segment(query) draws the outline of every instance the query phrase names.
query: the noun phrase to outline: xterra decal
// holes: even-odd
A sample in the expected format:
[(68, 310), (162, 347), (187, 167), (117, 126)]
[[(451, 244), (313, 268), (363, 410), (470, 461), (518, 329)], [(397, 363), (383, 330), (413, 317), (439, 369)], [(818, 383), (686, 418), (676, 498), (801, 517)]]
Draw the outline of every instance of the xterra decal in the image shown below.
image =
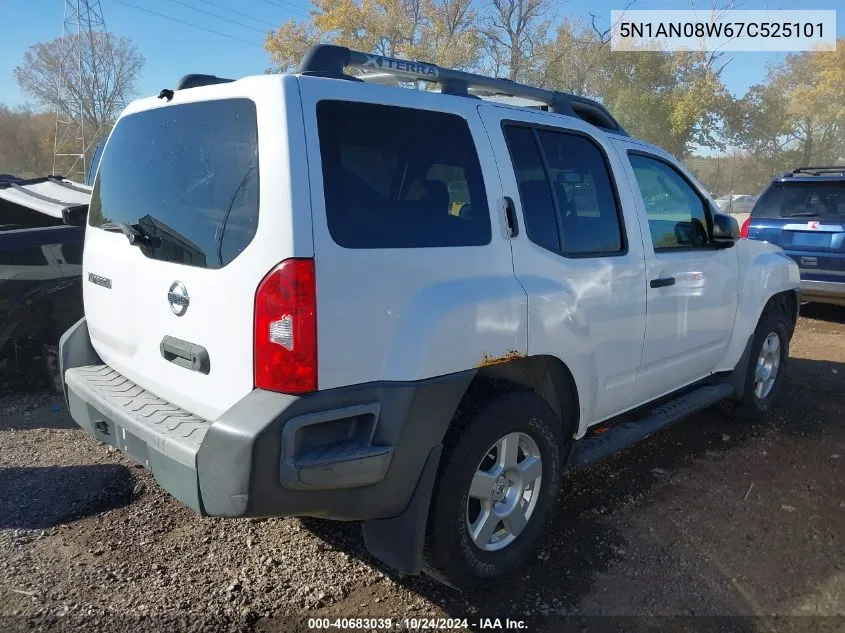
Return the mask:
[(439, 72), (438, 67), (420, 62), (414, 62), (375, 55), (366, 55), (367, 60), (362, 67), (373, 67), (385, 70), (392, 70), (410, 74), (415, 74), (434, 79), (438, 78)]

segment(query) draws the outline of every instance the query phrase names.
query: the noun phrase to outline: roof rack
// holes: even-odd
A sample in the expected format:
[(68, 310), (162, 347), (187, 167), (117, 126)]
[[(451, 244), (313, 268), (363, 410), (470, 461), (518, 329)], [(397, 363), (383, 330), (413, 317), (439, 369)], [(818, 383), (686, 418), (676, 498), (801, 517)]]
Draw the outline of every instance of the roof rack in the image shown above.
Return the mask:
[[(507, 79), (497, 78), (450, 69), (441, 68), (426, 62), (412, 61), (355, 51), (345, 47), (325, 44), (319, 44), (312, 47), (303, 59), (296, 72), (305, 75), (378, 83), (387, 83), (400, 80), (420, 80), (441, 84), (441, 93), (472, 98), (493, 97), (497, 96), (523, 99), (538, 104), (542, 109), (579, 118), (597, 127), (616, 134), (628, 136), (626, 131), (604, 106), (594, 100), (566, 93), (517, 83)], [(357, 68), (372, 73), (353, 76), (344, 74), (344, 68)]]
[(804, 174), (804, 173), (813, 175), (836, 174), (845, 176), (845, 166), (802, 166), (785, 173), (784, 176)]

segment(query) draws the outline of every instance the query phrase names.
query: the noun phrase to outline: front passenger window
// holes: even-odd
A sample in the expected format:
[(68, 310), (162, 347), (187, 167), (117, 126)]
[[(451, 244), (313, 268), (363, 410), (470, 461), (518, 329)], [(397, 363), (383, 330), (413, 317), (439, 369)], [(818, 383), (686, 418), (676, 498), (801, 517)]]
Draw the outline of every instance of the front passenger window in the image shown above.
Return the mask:
[(652, 242), (655, 250), (699, 248), (707, 247), (709, 243), (708, 220), (706, 205), (702, 199), (682, 176), (672, 167), (660, 160), (630, 153), (629, 157), (643, 200), (648, 220)]

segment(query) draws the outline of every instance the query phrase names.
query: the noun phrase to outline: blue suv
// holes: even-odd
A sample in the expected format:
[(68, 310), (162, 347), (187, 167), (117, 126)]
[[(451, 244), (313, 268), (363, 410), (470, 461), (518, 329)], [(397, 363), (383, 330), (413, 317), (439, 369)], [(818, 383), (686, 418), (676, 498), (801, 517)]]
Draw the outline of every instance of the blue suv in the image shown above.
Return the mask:
[(740, 235), (745, 238), (765, 241), (782, 247), (799, 265), (803, 300), (840, 305), (845, 306), (845, 166), (829, 167), (801, 167), (776, 177), (758, 200), (741, 228)]

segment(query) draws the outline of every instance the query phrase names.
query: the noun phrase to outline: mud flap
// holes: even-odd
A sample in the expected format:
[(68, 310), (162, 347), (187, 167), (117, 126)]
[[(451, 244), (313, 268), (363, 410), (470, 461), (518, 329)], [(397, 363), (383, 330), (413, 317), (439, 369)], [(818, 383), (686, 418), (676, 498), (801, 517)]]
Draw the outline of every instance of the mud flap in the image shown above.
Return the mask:
[(382, 562), (402, 573), (415, 575), (420, 573), (422, 566), (422, 558), (429, 507), (443, 444), (438, 444), (429, 453), (418, 482), (410, 501), (404, 512), (394, 518), (365, 521), (362, 526), (364, 542), (369, 552)]
[(751, 347), (754, 337), (753, 331), (748, 340), (742, 355), (739, 361), (734, 369), (731, 373), (728, 381), (732, 388), (731, 398), (735, 400), (741, 400), (744, 393), (746, 376), (750, 359), (750, 353)]

